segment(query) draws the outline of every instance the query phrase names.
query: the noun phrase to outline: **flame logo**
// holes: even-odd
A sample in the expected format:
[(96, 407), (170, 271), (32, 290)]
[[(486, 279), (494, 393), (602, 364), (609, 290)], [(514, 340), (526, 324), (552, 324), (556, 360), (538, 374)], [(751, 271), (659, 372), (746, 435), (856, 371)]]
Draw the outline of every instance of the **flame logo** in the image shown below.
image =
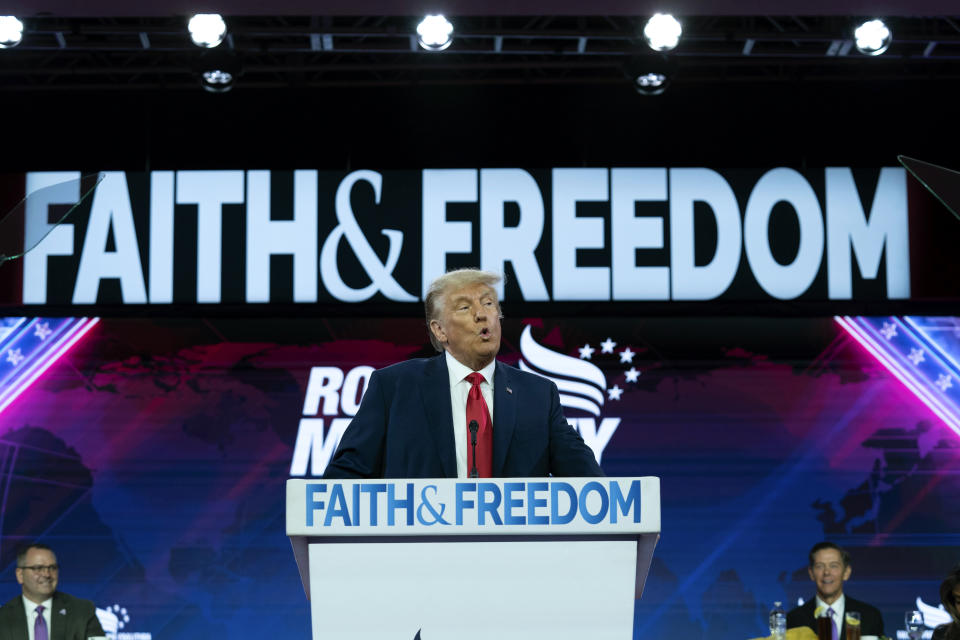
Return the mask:
[(560, 391), (561, 406), (585, 411), (599, 417), (605, 400), (606, 379), (600, 368), (588, 361), (555, 352), (537, 343), (531, 335), (531, 328), (528, 324), (520, 337), (520, 346), (522, 357), (518, 365), (521, 370), (539, 375), (553, 381)]
[(928, 628), (935, 628), (942, 624), (946, 624), (952, 621), (949, 613), (944, 608), (942, 604), (937, 607), (927, 604), (918, 596), (916, 600), (917, 609), (923, 614), (924, 625)]

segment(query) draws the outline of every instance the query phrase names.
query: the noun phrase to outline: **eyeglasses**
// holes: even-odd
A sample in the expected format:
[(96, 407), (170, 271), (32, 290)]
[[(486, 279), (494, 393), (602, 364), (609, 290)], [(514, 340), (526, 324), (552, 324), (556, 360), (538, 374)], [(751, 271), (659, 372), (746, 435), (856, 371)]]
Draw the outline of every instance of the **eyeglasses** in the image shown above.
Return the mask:
[(59, 569), (59, 565), (53, 564), (51, 565), (45, 565), (23, 566), (17, 568), (23, 569), (30, 570), (36, 573), (43, 573), (47, 572), (52, 573), (57, 573)]

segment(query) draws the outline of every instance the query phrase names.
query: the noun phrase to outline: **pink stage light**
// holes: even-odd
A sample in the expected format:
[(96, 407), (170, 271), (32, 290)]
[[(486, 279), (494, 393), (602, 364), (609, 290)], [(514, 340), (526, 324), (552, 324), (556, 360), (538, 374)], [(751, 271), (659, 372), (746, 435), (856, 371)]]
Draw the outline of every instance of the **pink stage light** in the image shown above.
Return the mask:
[(57, 361), (99, 322), (99, 318), (82, 318), (78, 323), (69, 329), (48, 352), (39, 358), (9, 387), (0, 392), (0, 414), (18, 397), (27, 389), (48, 369)]
[(925, 384), (904, 367), (899, 364), (892, 356), (865, 331), (857, 325), (855, 318), (835, 316), (834, 320), (896, 378), (948, 426), (952, 430), (960, 436), (960, 420), (954, 411), (946, 406), (927, 388)]

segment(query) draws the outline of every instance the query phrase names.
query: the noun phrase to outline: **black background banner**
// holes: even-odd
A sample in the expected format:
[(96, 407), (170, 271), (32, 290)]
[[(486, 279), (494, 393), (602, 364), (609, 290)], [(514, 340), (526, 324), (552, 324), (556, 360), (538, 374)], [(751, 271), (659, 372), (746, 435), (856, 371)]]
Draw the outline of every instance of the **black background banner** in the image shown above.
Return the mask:
[[(550, 169), (524, 171), (536, 182), (544, 214), (539, 243), (532, 255), (548, 294), (548, 299), (525, 299), (519, 280), (530, 281), (530, 272), (518, 274), (510, 261), (503, 264), (506, 277), (504, 300), (516, 313), (536, 312), (541, 304), (573, 312), (598, 305), (610, 312), (639, 306), (652, 313), (709, 307), (712, 313), (729, 313), (732, 305), (748, 305), (747, 311), (780, 313), (785, 303), (789, 313), (847, 311), (890, 312), (953, 302), (957, 270), (950, 249), (960, 237), (960, 224), (917, 182), (906, 173), (909, 244), (910, 298), (890, 299), (886, 272), (890, 243), (900, 238), (887, 238), (875, 277), (865, 277), (857, 257), (850, 255), (851, 299), (829, 298), (826, 236), (819, 268), (808, 289), (787, 300), (777, 299), (762, 289), (741, 242), (739, 263), (731, 283), (717, 296), (701, 301), (602, 298), (595, 300), (558, 299), (554, 292), (553, 245), (556, 233), (552, 197), (560, 173)], [(426, 231), (422, 220), (424, 171), (392, 170), (373, 173), (382, 177), (379, 203), (369, 182), (358, 180), (350, 192), (350, 212), (380, 263), (386, 264), (391, 240), (382, 231), (389, 228), (402, 234), (397, 262), (389, 276), (414, 299), (422, 298), (422, 256), (438, 248), (423, 245)], [(174, 204), (173, 289), (172, 303), (150, 304), (150, 285), (151, 173), (128, 172), (110, 176), (125, 179), (136, 237), (138, 255), (151, 311), (193, 314), (197, 305), (198, 242), (210, 242), (210, 238), (198, 238), (197, 204)], [(126, 313), (123, 308), (141, 306), (123, 298), (119, 278), (103, 278), (99, 283), (95, 302), (73, 299), (93, 198), (87, 198), (65, 223), (73, 226), (73, 255), (47, 257), (46, 310), (72, 312), (91, 306), (99, 313)], [(247, 186), (251, 172), (244, 172), (245, 203), (221, 206), (220, 307), (256, 313), (247, 299)], [(325, 285), (326, 274), (318, 272), (316, 299), (294, 304), (294, 256), (276, 253), (269, 260), (269, 300), (271, 306), (286, 305), (311, 313), (345, 313), (344, 302), (333, 295)], [(577, 248), (576, 267), (606, 267), (612, 274), (611, 171), (607, 171), (607, 199), (576, 203), (577, 222), (590, 219), (603, 226), (602, 248)], [(799, 219), (792, 205), (782, 200), (771, 209), (767, 237), (770, 254), (780, 265), (789, 265), (797, 256), (800, 238)], [(446, 269), (481, 265), (480, 198), (466, 202), (449, 202), (445, 210), (445, 223), (468, 223), (471, 251), (445, 253)], [(335, 201), (338, 188), (351, 171), (316, 171), (317, 258), (339, 224)], [(636, 267), (671, 266), (671, 201), (634, 202), (634, 216), (662, 220), (662, 246), (634, 250)], [(694, 261), (698, 268), (710, 263), (717, 249), (718, 225), (709, 203), (695, 202), (693, 211)], [(372, 283), (371, 266), (362, 262), (352, 238), (343, 237), (336, 247), (338, 275), (346, 286), (359, 291)], [(269, 172), (271, 221), (292, 220), (294, 207), (294, 171)], [(718, 170), (736, 199), (742, 234), (744, 213), (755, 186), (770, 169)], [(420, 304), (413, 302), (399, 302), (380, 291), (347, 305), (350, 314), (419, 314)], [(0, 301), (9, 307), (22, 305), (23, 261), (0, 266)], [(881, 169), (852, 169), (862, 212), (846, 212), (870, 218)], [(827, 236), (826, 168), (800, 172), (816, 197)], [(515, 227), (528, 213), (509, 200), (503, 207), (503, 228)], [(25, 182), (9, 175), (4, 182), (6, 202)], [(115, 251), (117, 239), (111, 229), (104, 252)], [(669, 184), (672, 169), (661, 168)], [(479, 183), (485, 169), (473, 170)], [(198, 305), (208, 312), (212, 305)]]

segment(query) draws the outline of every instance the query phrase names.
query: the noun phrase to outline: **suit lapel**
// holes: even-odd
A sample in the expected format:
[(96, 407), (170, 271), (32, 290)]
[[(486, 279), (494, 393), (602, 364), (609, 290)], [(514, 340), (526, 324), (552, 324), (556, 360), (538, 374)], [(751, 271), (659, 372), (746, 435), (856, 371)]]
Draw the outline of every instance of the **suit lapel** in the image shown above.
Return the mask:
[(803, 614), (805, 624), (811, 628), (816, 632), (817, 628), (817, 624), (815, 616), (816, 602), (815, 597), (812, 599), (807, 601), (802, 607)]
[(492, 476), (497, 477), (502, 477), (507, 452), (515, 430), (518, 396), (509, 368), (497, 361), (495, 370), (494, 387), (493, 445)]
[[(66, 622), (70, 613), (66, 609), (61, 597), (55, 591), (52, 602), (50, 616), (51, 623), (49, 633), (50, 640), (65, 640), (66, 636)], [(66, 611), (62, 615), (61, 611)]]
[(18, 595), (15, 599), (6, 605), (12, 608), (11, 614), (12, 616), (13, 628), (2, 630), (11, 632), (9, 638), (28, 638), (28, 624), (25, 610), (21, 596)]
[(443, 470), (446, 477), (457, 477), (455, 449), (449, 379), (444, 353), (429, 360), (425, 368), (425, 383), (419, 387), (427, 420), (427, 428), (435, 443)]

